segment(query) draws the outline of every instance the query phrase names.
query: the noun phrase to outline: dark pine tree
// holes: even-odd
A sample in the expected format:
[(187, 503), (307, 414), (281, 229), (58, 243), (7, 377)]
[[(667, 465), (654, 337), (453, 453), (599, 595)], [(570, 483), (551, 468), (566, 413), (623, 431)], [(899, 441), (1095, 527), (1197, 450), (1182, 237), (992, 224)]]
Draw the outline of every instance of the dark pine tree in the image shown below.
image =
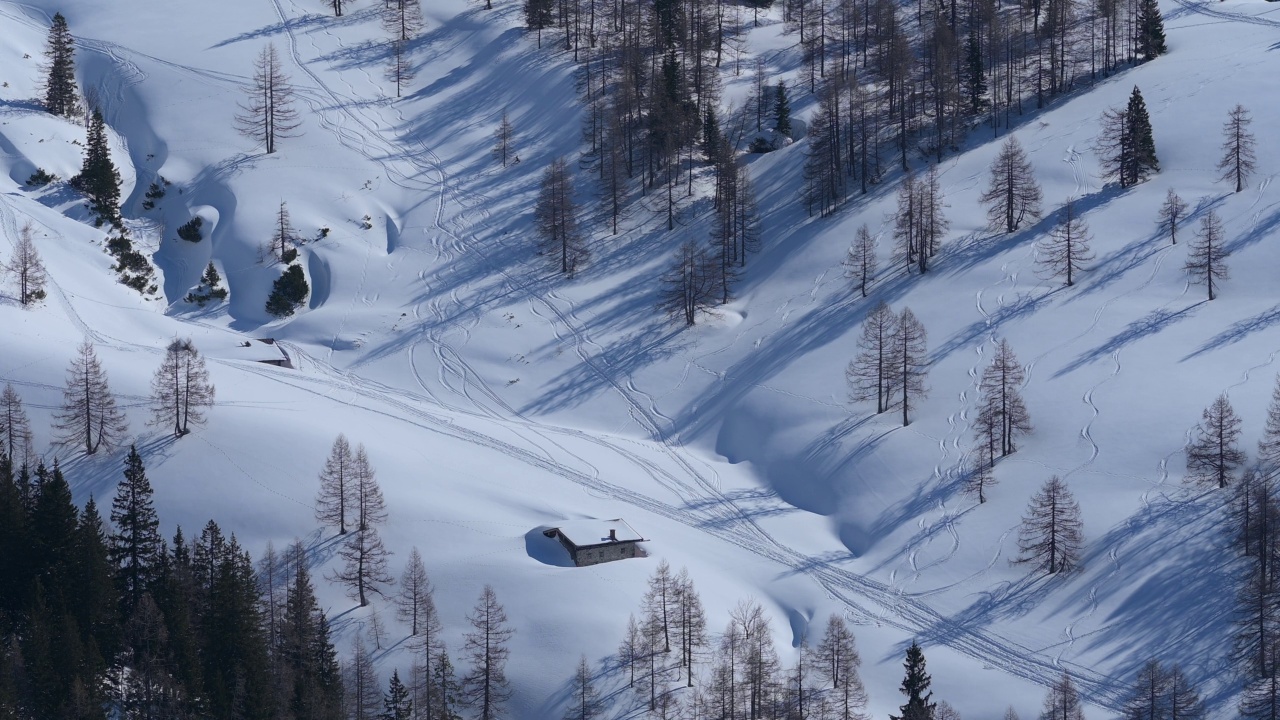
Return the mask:
[(89, 201), (89, 207), (96, 216), (95, 225), (100, 226), (107, 222), (117, 229), (124, 228), (119, 211), (121, 177), (111, 158), (106, 135), (105, 122), (100, 111), (95, 108), (88, 129), (81, 173), (73, 179), (72, 184), (86, 194)]
[(904, 663), (905, 673), (900, 690), (907, 697), (907, 701), (900, 709), (900, 716), (890, 716), (890, 720), (933, 720), (936, 703), (930, 702), (932, 695), (930, 690), (931, 678), (926, 669), (926, 662), (923, 651), (915, 640), (907, 650)]
[(77, 92), (74, 70), (74, 39), (70, 33), (65, 17), (60, 13), (55, 13), (49, 32), (45, 54), (48, 61), (44, 103), (47, 111), (56, 115), (72, 117), (79, 111), (76, 100)]
[(158, 531), (158, 518), (152, 502), (153, 491), (145, 472), (143, 461), (134, 446), (125, 461), (124, 479), (117, 487), (110, 518), (116, 529), (109, 542), (110, 556), (117, 568), (124, 617), (130, 617), (142, 596), (154, 582), (161, 551), (161, 538)]
[(268, 313), (277, 318), (290, 317), (305, 302), (309, 292), (309, 286), (302, 268), (298, 265), (294, 264), (288, 267), (281, 276), (274, 282), (272, 290), (266, 302), (265, 308)]
[(1138, 51), (1144, 61), (1149, 61), (1167, 52), (1165, 35), (1162, 17), (1157, 0), (1139, 0), (1138, 11), (1137, 31)]
[(774, 93), (774, 115), (776, 132), (785, 137), (790, 137), (792, 130), (790, 115), (790, 103), (785, 82), (779, 80)]

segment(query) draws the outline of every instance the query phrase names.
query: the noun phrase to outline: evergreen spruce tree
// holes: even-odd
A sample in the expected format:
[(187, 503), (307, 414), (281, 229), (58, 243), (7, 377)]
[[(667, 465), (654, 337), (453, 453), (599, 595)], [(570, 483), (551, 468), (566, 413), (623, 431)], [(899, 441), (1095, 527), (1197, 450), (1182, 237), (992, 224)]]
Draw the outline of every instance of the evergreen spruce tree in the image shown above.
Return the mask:
[(774, 116), (776, 132), (785, 137), (790, 138), (792, 131), (790, 116), (790, 102), (785, 82), (780, 80), (775, 88), (774, 97)]
[(100, 110), (95, 108), (89, 124), (81, 172), (72, 180), (72, 184), (83, 192), (88, 197), (90, 210), (96, 215), (95, 226), (109, 223), (118, 230), (124, 230), (119, 210), (121, 177), (110, 156), (106, 133), (106, 125)]
[(48, 61), (44, 103), (47, 111), (53, 114), (71, 118), (81, 111), (77, 105), (77, 89), (74, 71), (74, 39), (69, 31), (66, 19), (61, 13), (56, 13), (52, 21), (44, 54)]
[(413, 716), (413, 703), (408, 690), (399, 677), (398, 670), (393, 670), (393, 674), (389, 682), (388, 689), (383, 700), (384, 709), (379, 720), (410, 720)]
[(1149, 61), (1167, 52), (1165, 35), (1162, 17), (1157, 0), (1139, 0), (1138, 7), (1137, 33), (1138, 51), (1144, 61)]
[(923, 651), (915, 640), (907, 650), (904, 663), (905, 675), (899, 690), (907, 697), (907, 701), (900, 709), (900, 715), (896, 716), (890, 715), (890, 720), (933, 720), (936, 703), (931, 702), (932, 694), (930, 690), (931, 678), (926, 669), (926, 662)]
[(153, 505), (153, 491), (145, 472), (143, 462), (135, 447), (131, 447), (125, 462), (124, 479), (117, 487), (109, 519), (117, 530), (110, 537), (109, 544), (110, 556), (117, 568), (121, 594), (123, 616), (128, 617), (132, 615), (143, 594), (147, 592), (155, 580), (161, 551), (161, 539), (158, 529), (159, 521)]
[(966, 41), (965, 50), (965, 56), (964, 79), (970, 108), (973, 113), (980, 113), (991, 104), (987, 98), (988, 90), (986, 80), (986, 71), (983, 60), (983, 54), (978, 32), (974, 31), (970, 33)]
[(304, 273), (301, 267), (295, 263), (288, 266), (282, 275), (274, 283), (270, 294), (266, 302), (266, 312), (275, 317), (280, 318), (292, 316), (297, 309), (305, 302), (310, 290)]
[(1130, 134), (1134, 141), (1133, 152), (1134, 172), (1132, 176), (1136, 182), (1140, 182), (1152, 173), (1159, 172), (1159, 165), (1149, 115), (1139, 88), (1135, 85), (1130, 97), (1126, 111), (1126, 115)]
[(1101, 130), (1096, 143), (1096, 149), (1102, 162), (1104, 176), (1115, 178), (1123, 189), (1145, 181), (1151, 174), (1160, 171), (1149, 116), (1139, 88), (1135, 85), (1125, 109), (1109, 109), (1103, 113)]

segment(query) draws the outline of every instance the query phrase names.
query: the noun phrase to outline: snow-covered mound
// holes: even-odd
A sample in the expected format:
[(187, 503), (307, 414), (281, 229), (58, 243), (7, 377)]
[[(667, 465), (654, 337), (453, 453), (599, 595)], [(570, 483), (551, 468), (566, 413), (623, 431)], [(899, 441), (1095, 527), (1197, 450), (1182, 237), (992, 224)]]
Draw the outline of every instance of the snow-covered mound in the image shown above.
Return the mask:
[[(675, 233), (641, 201), (628, 208), (622, 234), (592, 225), (593, 261), (571, 281), (549, 276), (536, 258), (530, 216), (541, 173), (552, 158), (581, 152), (580, 113), (571, 58), (524, 36), (518, 2), (425, 1), (427, 30), (413, 51), (419, 74), (399, 100), (385, 79), (376, 1), (357, 2), (338, 20), (312, 0), (164, 4), (91, 0), (0, 1), (0, 260), (30, 222), (52, 279), (48, 300), (31, 311), (0, 301), (0, 379), (15, 384), (34, 416), (42, 450), (73, 348), (86, 336), (96, 344), (148, 466), (167, 533), (215, 518), (255, 553), (303, 537), (326, 568), (333, 548), (314, 520), (315, 478), (337, 433), (366, 445), (391, 509), (384, 535), (397, 567), (415, 545), (425, 557), (452, 648), (481, 586), (492, 583), (516, 626), (511, 663), (516, 718), (555, 717), (578, 654), (595, 661), (612, 654), (658, 560), (689, 569), (717, 630), (739, 598), (764, 602), (784, 648), (835, 611), (855, 622), (874, 715), (896, 710), (902, 648), (916, 637), (927, 650), (936, 694), (973, 717), (994, 717), (1011, 703), (1025, 717), (1037, 714), (1043, 689), (1066, 669), (1079, 681), (1092, 713), (1114, 713), (1135, 670), (1151, 656), (1178, 663), (1208, 690), (1215, 717), (1234, 713), (1228, 651), (1230, 553), (1224, 550), (1221, 493), (1183, 485), (1185, 443), (1203, 408), (1225, 391), (1245, 421), (1245, 447), (1257, 439), (1276, 372), (1280, 199), (1269, 190), (1280, 152), (1265, 134), (1278, 118), (1272, 76), (1280, 19), (1255, 0), (1165, 3), (1170, 53), (1030, 115), (1015, 129), (1043, 185), (1047, 211), (1074, 197), (1093, 231), (1095, 258), (1073, 289), (1037, 275), (1035, 242), (1055, 217), (1010, 236), (989, 234), (978, 198), (1000, 142), (983, 130), (939, 167), (952, 227), (931, 272), (921, 277), (884, 269), (869, 301), (856, 298), (839, 268), (859, 224), (881, 235), (881, 268), (888, 267), (894, 184), (880, 185), (830, 219), (808, 218), (798, 198), (806, 141), (749, 160), (763, 215), (763, 243), (732, 303), (692, 329), (678, 330), (655, 311), (657, 280), (680, 236), (705, 230), (705, 218), (688, 209)], [(70, 19), (81, 86), (94, 89), (114, 134), (126, 219), (148, 219), (162, 299), (146, 299), (115, 282), (103, 239), (64, 184), (34, 191), (23, 183), (39, 167), (66, 179), (77, 172), (83, 129), (36, 107), (44, 34), (54, 10)], [(910, 426), (847, 401), (844, 375), (864, 315), (877, 299), (915, 312), (929, 332), (929, 393)], [(1036, 429), (1000, 465), (987, 504), (961, 493), (981, 373), (1002, 338), (1029, 368), (1024, 394)], [(1013, 564), (1019, 518), (1040, 483), (1058, 474), (1081, 501), (1085, 538), (1084, 572), (1045, 580)], [(218, 399), (207, 426), (177, 441), (144, 423), (151, 376), (170, 338), (191, 334), (209, 356)], [(1162, 172), (1134, 189), (1103, 185), (1092, 148), (1102, 110), (1120, 104), (1140, 85), (1151, 114)], [(301, 131), (265, 156), (232, 125), (254, 59), (274, 42), (300, 95)], [(1183, 271), (1186, 249), (1158, 235), (1154, 218), (1168, 188), (1225, 220), (1232, 276), (1211, 304)], [(565, 520), (623, 517), (647, 539), (648, 559), (566, 568), (537, 531)], [(273, 321), (262, 305), (280, 267), (262, 260), (281, 201), (291, 210), (312, 295), (294, 318)], [(1259, 173), (1242, 194), (1216, 180), (1220, 125), (1236, 102), (1251, 107), (1260, 130)], [(122, 465), (122, 453), (66, 463), (78, 499), (110, 496)], [(794, 40), (771, 15), (747, 39), (747, 51), (785, 64)], [(369, 618), (332, 585), (319, 588), (342, 640), (352, 638)], [(231, 300), (199, 309), (183, 301), (211, 260), (227, 280)], [(518, 163), (502, 169), (489, 155), (493, 130), (505, 109), (517, 130)], [(274, 338), (294, 367), (273, 368), (235, 350), (249, 338)], [(203, 241), (179, 241), (176, 228), (199, 215)], [(742, 99), (749, 79), (726, 71), (726, 97)], [(170, 183), (154, 211), (142, 209), (149, 185)], [(409, 661), (399, 650), (378, 659), (384, 675)]]

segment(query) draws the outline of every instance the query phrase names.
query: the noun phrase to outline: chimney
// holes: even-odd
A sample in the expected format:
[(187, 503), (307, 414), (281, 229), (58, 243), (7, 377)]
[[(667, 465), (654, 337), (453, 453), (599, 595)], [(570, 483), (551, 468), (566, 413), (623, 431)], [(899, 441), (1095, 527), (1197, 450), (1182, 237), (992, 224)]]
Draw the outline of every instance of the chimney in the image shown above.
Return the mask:
[(616, 529), (611, 528), (609, 531), (609, 539), (612, 543), (617, 541), (617, 536)]

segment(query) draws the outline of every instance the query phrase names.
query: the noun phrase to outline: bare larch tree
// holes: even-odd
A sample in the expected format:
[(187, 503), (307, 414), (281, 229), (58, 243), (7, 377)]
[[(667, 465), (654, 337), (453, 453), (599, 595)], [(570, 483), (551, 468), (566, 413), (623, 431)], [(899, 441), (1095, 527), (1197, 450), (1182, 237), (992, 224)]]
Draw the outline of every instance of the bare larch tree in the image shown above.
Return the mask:
[(1042, 487), (1032, 499), (1020, 528), (1018, 543), (1020, 554), (1013, 562), (1031, 564), (1034, 570), (1052, 574), (1069, 572), (1079, 568), (1082, 539), (1082, 526), (1079, 507), (1063, 481), (1057, 476), (1052, 476)]
[(357, 449), (351, 466), (356, 527), (352, 537), (343, 544), (338, 553), (344, 561), (344, 568), (333, 573), (332, 580), (347, 585), (352, 597), (358, 600), (362, 607), (368, 605), (368, 594), (384, 595), (382, 586), (392, 583), (392, 579), (387, 570), (387, 559), (390, 554), (381, 541), (377, 526), (387, 518), (385, 503), (362, 444)]
[(859, 228), (850, 247), (844, 264), (846, 277), (852, 280), (861, 297), (867, 297), (869, 287), (875, 276), (877, 268), (876, 243), (867, 226), (863, 224)]
[(903, 423), (904, 427), (910, 424), (910, 411), (913, 402), (917, 402), (927, 395), (925, 380), (928, 368), (927, 347), (927, 335), (924, 327), (909, 308), (904, 308), (899, 315), (893, 346), (893, 387), (900, 391)]
[[(1020, 386), (1025, 382), (1025, 370), (1014, 355), (1007, 339), (1002, 339), (990, 364), (984, 371), (980, 384), (980, 410), (977, 428), (979, 439), (994, 451), (998, 449), (1000, 458), (1016, 451), (1014, 440), (1017, 435), (1029, 433), (1032, 429), (1028, 412), (1019, 391)], [(983, 418), (989, 416), (992, 420), (991, 427), (986, 427)], [(985, 433), (994, 433), (990, 437)]]
[(246, 90), (247, 94), (246, 103), (239, 105), (241, 112), (235, 117), (237, 129), (244, 135), (262, 143), (267, 154), (275, 153), (277, 140), (294, 136), (294, 132), (301, 126), (299, 116), (293, 105), (295, 93), (284, 72), (275, 44), (268, 44), (257, 57), (251, 84)]
[(29, 306), (46, 297), (45, 285), (47, 281), (47, 274), (34, 242), (32, 227), (28, 224), (21, 229), (10, 261), (3, 268), (11, 275), (16, 286), (19, 303), (24, 306)]
[(1241, 421), (1234, 411), (1226, 395), (1222, 394), (1203, 413), (1203, 419), (1197, 428), (1196, 438), (1191, 442), (1186, 451), (1189, 479), (1215, 484), (1220, 488), (1227, 487), (1237, 470), (1245, 461), (1244, 453), (1238, 447)]
[(4, 391), (0, 393), (0, 453), (11, 463), (11, 467), (15, 472), (24, 467), (31, 467), (35, 457), (32, 431), (20, 397), (10, 382), (5, 384)]
[(571, 276), (589, 255), (580, 227), (578, 216), (579, 210), (573, 198), (574, 190), (566, 159), (561, 157), (554, 160), (545, 173), (535, 209), (535, 229), (540, 238), (539, 251), (558, 272)]
[(508, 111), (504, 109), (498, 126), (494, 132), (494, 146), (492, 150), (494, 157), (499, 159), (503, 167), (507, 166), (513, 154), (512, 144), (514, 135), (514, 129), (509, 117)]
[(80, 445), (88, 456), (101, 449), (112, 450), (121, 444), (127, 431), (127, 422), (122, 412), (117, 408), (115, 398), (109, 387), (107, 378), (91, 342), (86, 340), (77, 348), (77, 355), (68, 366), (66, 387), (63, 393), (63, 405), (55, 414), (55, 429), (58, 443), (68, 447)]
[(882, 300), (867, 315), (862, 327), (862, 333), (858, 341), (858, 354), (850, 363), (846, 371), (846, 378), (849, 385), (851, 400), (858, 403), (875, 399), (877, 415), (889, 410), (894, 392), (894, 347), (898, 324), (898, 316)]
[(663, 276), (658, 307), (673, 319), (682, 320), (686, 326), (695, 325), (698, 313), (712, 306), (717, 296), (717, 268), (712, 257), (692, 239), (685, 241), (678, 249), (670, 267)]
[(286, 202), (281, 200), (274, 225), (272, 237), (269, 242), (268, 253), (274, 261), (288, 265), (297, 255), (296, 244), (298, 235), (297, 231), (292, 225)]
[(1228, 279), (1229, 273), (1225, 261), (1229, 254), (1225, 246), (1224, 230), (1221, 221), (1215, 212), (1210, 210), (1203, 217), (1194, 239), (1190, 245), (1187, 259), (1184, 268), (1191, 276), (1193, 284), (1206, 284), (1210, 302), (1216, 298), (1215, 281)]
[(1172, 244), (1176, 244), (1176, 234), (1179, 224), (1186, 216), (1188, 205), (1171, 187), (1167, 192), (1166, 198), (1159, 211), (1158, 224), (1161, 232), (1169, 235)]
[(1074, 198), (1068, 198), (1058, 222), (1050, 233), (1043, 238), (1037, 245), (1038, 254), (1037, 258), (1047, 277), (1064, 277), (1066, 286), (1071, 287), (1083, 265), (1094, 258), (1090, 250), (1091, 236), (1087, 225), (1076, 210)]
[(356, 503), (353, 499), (355, 492), (354, 469), (353, 471), (354, 457), (345, 435), (339, 434), (333, 444), (331, 451), (319, 476), (321, 485), (316, 502), (316, 520), (322, 524), (337, 527), (341, 536), (347, 533), (347, 520), (355, 510)]
[(165, 356), (152, 381), (152, 398), (153, 424), (159, 426), (172, 425), (175, 438), (190, 433), (190, 424), (201, 424), (205, 421), (204, 410), (213, 406), (215, 389), (209, 379), (209, 374), (203, 358), (190, 339), (175, 339), (167, 346)]
[(395, 83), (397, 97), (401, 96), (402, 89), (414, 76), (413, 66), (408, 56), (409, 43), (421, 32), (424, 24), (419, 0), (387, 0), (383, 6), (382, 15), (383, 26), (390, 37), (390, 64), (387, 71), (387, 77)]
[(1032, 166), (1016, 136), (1010, 135), (1003, 144), (997, 157), (991, 166), (988, 189), (980, 196), (980, 201), (987, 205), (990, 227), (997, 230), (1002, 228), (1005, 233), (1015, 232), (1025, 218), (1036, 218), (1040, 217), (1042, 195), (1040, 187), (1036, 180)]
[(496, 720), (510, 696), (510, 692), (505, 672), (505, 665), (509, 655), (508, 642), (515, 631), (509, 627), (507, 616), (492, 587), (486, 584), (476, 605), (467, 617), (472, 629), (464, 637), (464, 650), (472, 666), (471, 672), (465, 678), (463, 684), (463, 695), (476, 713), (477, 720)]
[(1224, 140), (1222, 148), (1223, 156), (1218, 165), (1218, 169), (1222, 171), (1221, 179), (1235, 183), (1235, 192), (1240, 193), (1247, 183), (1249, 176), (1256, 171), (1255, 138), (1248, 128), (1252, 121), (1249, 111), (1241, 105), (1236, 105), (1229, 113), (1229, 117), (1223, 128)]

